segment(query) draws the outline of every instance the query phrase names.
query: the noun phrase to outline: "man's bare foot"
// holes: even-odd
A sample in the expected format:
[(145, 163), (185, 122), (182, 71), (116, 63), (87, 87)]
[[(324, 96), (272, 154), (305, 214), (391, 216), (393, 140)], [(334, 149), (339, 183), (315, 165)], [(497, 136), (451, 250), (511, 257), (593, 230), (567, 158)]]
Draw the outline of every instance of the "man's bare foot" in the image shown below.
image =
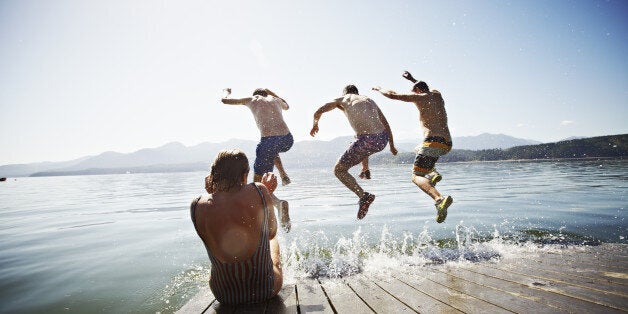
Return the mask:
[(279, 201), (279, 205), (278, 210), (279, 208), (280, 222), (281, 226), (287, 234), (289, 232), (291, 228), (291, 224), (289, 214), (289, 203), (284, 200)]
[(289, 177), (287, 176), (283, 176), (285, 177), (281, 177), (282, 185), (285, 186), (291, 183), (291, 181)]

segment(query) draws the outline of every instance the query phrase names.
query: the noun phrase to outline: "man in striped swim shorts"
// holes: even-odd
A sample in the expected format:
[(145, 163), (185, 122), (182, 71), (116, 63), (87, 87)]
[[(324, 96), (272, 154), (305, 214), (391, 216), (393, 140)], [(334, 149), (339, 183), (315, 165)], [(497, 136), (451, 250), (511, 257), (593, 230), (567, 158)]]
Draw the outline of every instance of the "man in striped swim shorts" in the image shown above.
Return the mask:
[(436, 90), (430, 91), (428, 86), (424, 81), (417, 82), (409, 72), (405, 71), (402, 76), (414, 83), (411, 94), (399, 94), (390, 90), (384, 90), (379, 87), (373, 87), (373, 90), (378, 91), (387, 98), (414, 103), (419, 111), (419, 119), (423, 130), (424, 142), (415, 148), (416, 157), (414, 162), (412, 180), (419, 188), (431, 197), (435, 202), (437, 213), (436, 222), (441, 223), (445, 221), (448, 207), (453, 203), (453, 197), (446, 195), (441, 195), (434, 185), (443, 178), (435, 169), (435, 164), (440, 156), (446, 154), (451, 150), (452, 146), (451, 136), (448, 128), (447, 115), (444, 105), (444, 101), (440, 92)]

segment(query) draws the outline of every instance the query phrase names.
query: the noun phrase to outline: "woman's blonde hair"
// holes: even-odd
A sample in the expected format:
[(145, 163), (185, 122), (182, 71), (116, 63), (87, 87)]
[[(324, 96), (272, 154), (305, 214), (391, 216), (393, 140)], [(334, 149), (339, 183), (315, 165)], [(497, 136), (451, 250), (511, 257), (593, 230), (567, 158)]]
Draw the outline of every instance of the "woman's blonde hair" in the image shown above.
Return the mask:
[(219, 152), (212, 165), (210, 171), (209, 187), (213, 192), (222, 191), (228, 191), (236, 187), (242, 186), (242, 179), (245, 174), (248, 175), (249, 169), (248, 159), (243, 151), (239, 149), (224, 149)]

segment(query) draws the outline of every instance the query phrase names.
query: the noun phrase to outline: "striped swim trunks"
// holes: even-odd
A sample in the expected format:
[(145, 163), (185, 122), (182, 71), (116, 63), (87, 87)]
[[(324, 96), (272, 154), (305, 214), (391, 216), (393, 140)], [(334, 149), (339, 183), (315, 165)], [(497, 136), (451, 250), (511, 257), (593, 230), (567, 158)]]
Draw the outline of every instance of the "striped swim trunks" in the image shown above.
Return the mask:
[(440, 156), (447, 154), (452, 148), (452, 142), (442, 137), (438, 137), (434, 136), (425, 138), (422, 144), (418, 145), (415, 149), (416, 156), (414, 161), (413, 172), (416, 175), (423, 176), (431, 172), (434, 168), (435, 164)]

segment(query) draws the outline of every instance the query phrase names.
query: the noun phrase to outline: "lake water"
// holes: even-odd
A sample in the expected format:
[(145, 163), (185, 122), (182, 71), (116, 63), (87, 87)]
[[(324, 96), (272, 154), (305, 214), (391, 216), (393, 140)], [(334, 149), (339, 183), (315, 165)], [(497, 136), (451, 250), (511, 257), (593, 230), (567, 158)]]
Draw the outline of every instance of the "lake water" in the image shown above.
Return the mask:
[[(356, 220), (357, 198), (334, 177), (331, 164), (327, 169), (297, 169), (286, 165), (293, 183), (285, 187), (279, 186), (276, 195), (290, 201), (292, 224), (291, 233), (278, 232), (287, 284), (305, 276), (337, 277), (411, 264), (475, 262), (538, 250), (559, 248), (574, 249), (583, 244), (594, 245), (600, 242), (627, 243), (626, 187), (628, 182), (628, 161), (616, 160), (593, 161), (457, 163), (438, 164), (443, 177), (438, 190), (455, 198), (445, 224), (436, 224), (433, 202), (410, 182), (410, 166), (372, 166), (372, 181), (359, 180), (366, 190), (378, 196), (363, 221)], [(207, 285), (208, 259), (205, 250), (190, 221), (188, 207), (191, 200), (203, 192), (204, 172), (182, 173), (20, 178), (0, 183), (0, 313), (71, 313), (106, 312), (169, 313), (179, 308), (203, 285)]]

